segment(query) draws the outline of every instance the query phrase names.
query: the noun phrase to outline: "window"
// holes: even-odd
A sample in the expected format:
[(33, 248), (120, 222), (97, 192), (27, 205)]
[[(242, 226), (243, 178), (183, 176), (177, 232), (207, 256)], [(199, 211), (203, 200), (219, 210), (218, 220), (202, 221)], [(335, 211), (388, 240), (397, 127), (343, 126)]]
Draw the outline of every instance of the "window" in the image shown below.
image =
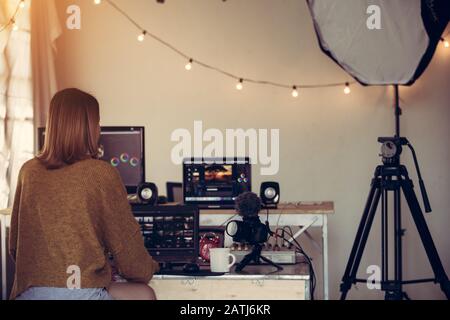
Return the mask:
[[(30, 1), (25, 1), (23, 8), (19, 7), (20, 0), (9, 0), (0, 2), (0, 41), (0, 209), (8, 207), (12, 204), (19, 171), (24, 162), (32, 158), (34, 153), (33, 144), (33, 101), (31, 53), (30, 24)], [(15, 21), (16, 28), (11, 22)]]

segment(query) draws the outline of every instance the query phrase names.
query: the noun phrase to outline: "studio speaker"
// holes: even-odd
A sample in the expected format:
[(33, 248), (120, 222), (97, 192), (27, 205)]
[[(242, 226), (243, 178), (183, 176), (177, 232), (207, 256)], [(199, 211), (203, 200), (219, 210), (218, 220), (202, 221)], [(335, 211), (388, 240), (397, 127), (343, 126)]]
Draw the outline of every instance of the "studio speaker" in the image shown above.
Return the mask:
[(275, 182), (264, 182), (261, 184), (260, 195), (261, 200), (264, 208), (277, 208), (278, 205), (280, 201), (280, 187), (279, 183)]
[(153, 183), (142, 183), (138, 188), (137, 193), (141, 203), (148, 205), (156, 205), (158, 201), (158, 190), (157, 186)]

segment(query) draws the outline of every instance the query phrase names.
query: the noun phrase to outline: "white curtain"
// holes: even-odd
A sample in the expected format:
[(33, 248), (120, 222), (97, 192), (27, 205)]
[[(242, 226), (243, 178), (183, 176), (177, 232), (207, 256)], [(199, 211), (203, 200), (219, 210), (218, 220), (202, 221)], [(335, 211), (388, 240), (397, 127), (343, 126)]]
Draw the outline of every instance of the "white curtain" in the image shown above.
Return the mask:
[[(15, 19), (19, 30), (13, 31), (11, 26), (0, 33), (0, 209), (8, 207), (12, 203), (19, 171), (24, 162), (34, 157), (34, 141), (35, 125), (42, 126), (45, 120), (50, 99), (56, 90), (54, 59), (54, 41), (59, 35), (61, 31), (54, 4), (54, 0), (25, 0), (25, 7), (20, 9)], [(1, 0), (0, 5), (0, 26), (9, 22), (20, 0)]]
[(54, 60), (55, 60), (56, 49), (55, 42), (62, 32), (56, 9), (54, 0), (32, 0), (31, 15), (31, 27), (32, 31), (31, 42), (32, 54), (33, 76), (34, 100), (34, 121), (36, 128), (45, 126), (50, 102), (57, 89), (56, 73)]
[[(10, 203), (10, 197), (15, 189), (18, 173), (22, 164), (33, 156), (33, 103), (31, 69), (30, 13), (30, 5), (27, 1), (24, 8), (20, 9), (15, 19), (18, 30), (14, 31), (11, 26), (5, 29), (0, 35), (0, 151), (0, 172), (1, 176), (0, 195), (0, 208), (6, 208)], [(2, 1), (1, 8), (2, 25), (7, 24), (17, 7), (19, 0)]]

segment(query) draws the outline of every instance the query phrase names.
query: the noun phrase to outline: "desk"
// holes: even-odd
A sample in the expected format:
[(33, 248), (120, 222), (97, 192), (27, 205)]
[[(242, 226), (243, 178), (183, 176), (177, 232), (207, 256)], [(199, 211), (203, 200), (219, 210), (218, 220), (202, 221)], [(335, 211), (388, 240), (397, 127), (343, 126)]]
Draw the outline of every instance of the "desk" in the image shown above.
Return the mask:
[[(283, 203), (278, 206), (278, 209), (271, 209), (269, 212), (269, 223), (272, 229), (278, 226), (299, 226), (300, 230), (296, 233), (295, 238), (301, 235), (310, 227), (320, 227), (322, 230), (322, 244), (321, 248), (323, 260), (322, 272), (323, 274), (323, 294), (324, 300), (329, 300), (329, 285), (328, 262), (328, 231), (327, 218), (328, 214), (334, 214), (334, 202), (297, 202), (295, 203)], [(224, 225), (236, 215), (235, 210), (201, 210), (200, 215), (200, 226), (217, 226)], [(260, 216), (265, 220), (265, 215), (262, 211)]]
[[(323, 281), (324, 300), (329, 300), (328, 255), (328, 240), (327, 215), (334, 213), (334, 202), (300, 202), (298, 203), (285, 203), (280, 205), (278, 209), (269, 211), (269, 222), (271, 227), (282, 226), (301, 226), (300, 231), (296, 233), (297, 237), (310, 227), (320, 227), (322, 231)], [(220, 279), (211, 279), (205, 278), (200, 281), (214, 281), (212, 282), (193, 282), (208, 286), (220, 280), (227, 279), (226, 284), (232, 287), (236, 284), (240, 283), (244, 288), (246, 285), (263, 280), (268, 286), (272, 285), (273, 278), (261, 275), (255, 269), (255, 274), (244, 275), (245, 279), (240, 275), (234, 275), (224, 276)], [(202, 210), (200, 216), (200, 224), (203, 226), (218, 226), (226, 224), (229, 220), (235, 216), (235, 210)], [(11, 210), (0, 210), (2, 266), (2, 296), (6, 297), (6, 263), (7, 259), (6, 242), (6, 228), (9, 227)], [(295, 288), (300, 287), (305, 287), (305, 297), (309, 299), (309, 279), (309, 275), (290, 271), (291, 274), (277, 275), (272, 275), (278, 277), (276, 281), (284, 280), (291, 281), (305, 281), (305, 284), (296, 284)], [(179, 279), (172, 276), (156, 276), (154, 280), (154, 284), (158, 289), (161, 280), (165, 281), (164, 286), (169, 284), (168, 280), (178, 282), (183, 281), (186, 283), (192, 283), (192, 279), (188, 277)], [(288, 286), (288, 283), (283, 283), (282, 290)], [(276, 293), (278, 289), (270, 287)], [(233, 282), (230, 280), (237, 281), (247, 281), (245, 282)], [(201, 292), (212, 292), (207, 289)], [(308, 277), (306, 282), (304, 277)]]
[(196, 277), (189, 276), (155, 275), (150, 284), (157, 294), (158, 300), (306, 300), (310, 299), (309, 284), (310, 280), (308, 268), (306, 264), (296, 264), (298, 265), (285, 266), (283, 271), (273, 273), (273, 268), (269, 266), (248, 266), (245, 271), (238, 274), (234, 273), (227, 274), (220, 276)]

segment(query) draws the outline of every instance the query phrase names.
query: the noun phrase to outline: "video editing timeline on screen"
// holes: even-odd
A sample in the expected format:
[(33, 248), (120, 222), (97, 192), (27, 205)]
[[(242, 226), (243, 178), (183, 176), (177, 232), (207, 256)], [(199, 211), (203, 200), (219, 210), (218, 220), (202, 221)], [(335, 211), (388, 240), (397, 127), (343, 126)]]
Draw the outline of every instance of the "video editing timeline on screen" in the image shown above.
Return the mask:
[(233, 207), (236, 197), (240, 194), (247, 191), (251, 191), (251, 168), (250, 159), (246, 158), (236, 159), (186, 159), (183, 164), (184, 200), (186, 204), (194, 204), (203, 207)]
[(158, 262), (177, 262), (196, 261), (199, 253), (198, 249), (199, 245), (198, 232), (199, 228), (198, 209), (193, 207), (179, 206), (153, 207), (151, 206), (139, 205), (141, 206), (133, 206), (135, 217), (140, 225), (144, 239), (145, 246)]

